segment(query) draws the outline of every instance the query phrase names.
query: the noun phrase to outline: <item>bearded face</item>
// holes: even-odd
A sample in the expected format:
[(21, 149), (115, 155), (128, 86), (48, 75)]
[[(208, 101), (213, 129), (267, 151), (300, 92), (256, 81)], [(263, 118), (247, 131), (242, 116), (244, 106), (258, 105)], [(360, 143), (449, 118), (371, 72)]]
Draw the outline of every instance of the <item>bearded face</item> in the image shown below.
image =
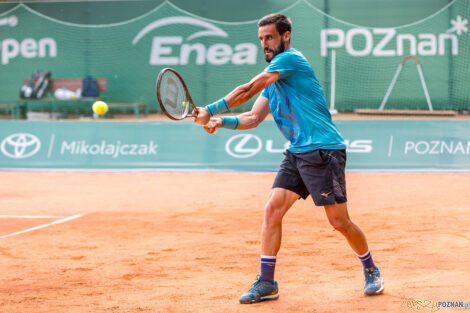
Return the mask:
[(272, 49), (268, 48), (265, 48), (264, 51), (265, 60), (269, 63), (276, 55), (285, 51), (285, 46), (283, 41), (281, 40), (280, 44), (276, 47)]
[(274, 24), (267, 24), (269, 25), (260, 26), (258, 30), (260, 42), (263, 49), (265, 60), (269, 63), (276, 55), (285, 51), (287, 46), (289, 49), (290, 36), (290, 32), (286, 32), (282, 35), (278, 32)]

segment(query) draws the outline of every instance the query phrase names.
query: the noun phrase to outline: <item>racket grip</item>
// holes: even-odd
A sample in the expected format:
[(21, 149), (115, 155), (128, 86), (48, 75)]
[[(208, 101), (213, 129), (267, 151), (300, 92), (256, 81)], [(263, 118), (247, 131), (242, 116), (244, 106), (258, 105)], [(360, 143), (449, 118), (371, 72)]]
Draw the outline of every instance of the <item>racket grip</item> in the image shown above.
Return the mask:
[(192, 113), (190, 114), (192, 118), (193, 117), (197, 117), (199, 112), (198, 113), (198, 108), (193, 105), (192, 104), (193, 108), (193, 112), (197, 113), (196, 114), (195, 116), (192, 115)]

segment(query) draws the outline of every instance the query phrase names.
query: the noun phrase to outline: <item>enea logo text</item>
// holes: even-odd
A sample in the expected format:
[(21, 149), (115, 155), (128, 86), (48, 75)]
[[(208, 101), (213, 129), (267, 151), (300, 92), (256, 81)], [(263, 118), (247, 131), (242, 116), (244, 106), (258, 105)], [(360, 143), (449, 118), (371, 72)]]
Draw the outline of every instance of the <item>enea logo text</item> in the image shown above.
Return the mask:
[(437, 35), (430, 33), (421, 33), (416, 35), (408, 33), (398, 34), (396, 28), (375, 28), (371, 29), (363, 28), (354, 28), (344, 31), (342, 29), (330, 28), (321, 30), (320, 38), (321, 42), (321, 56), (326, 57), (329, 49), (336, 49), (344, 47), (347, 53), (352, 56), (370, 56), (370, 55), (383, 57), (390, 56), (417, 55), (425, 56), (444, 55), (450, 46), (451, 55), (458, 55), (459, 47), (459, 36), (468, 30), (467, 26), (468, 20), (463, 18), (459, 15), (456, 19), (450, 21), (451, 27), (446, 31)]
[(3, 139), (0, 145), (0, 151), (6, 156), (10, 158), (17, 159), (23, 159), (32, 156), (38, 152), (41, 146), (40, 140), (35, 136), (31, 134), (25, 133), (18, 133), (10, 135)]
[(190, 61), (195, 59), (195, 64), (200, 65), (208, 63), (214, 65), (223, 65), (229, 63), (237, 65), (252, 64), (256, 64), (257, 48), (255, 44), (247, 42), (243, 43), (239, 43), (233, 46), (225, 43), (218, 43), (208, 46), (200, 42), (197, 42), (197, 38), (208, 36), (227, 38), (228, 34), (223, 30), (215, 25), (205, 21), (190, 17), (180, 16), (162, 18), (153, 22), (142, 29), (133, 40), (131, 44), (135, 45), (147, 34), (161, 27), (176, 25), (186, 25), (201, 28), (203, 30), (197, 31), (185, 38), (181, 36), (154, 36), (152, 40), (149, 63), (152, 65), (187, 65)]
[[(1, 64), (4, 65), (8, 64), (11, 60), (21, 55), (22, 57), (31, 59), (34, 58), (43, 58), (47, 57), (54, 58), (57, 56), (57, 45), (55, 40), (51, 38), (42, 38), (38, 40), (31, 38), (26, 38), (20, 42), (13, 38), (7, 38), (0, 41)], [(16, 16), (12, 16), (5, 18), (0, 18), (0, 31), (2, 27), (14, 27), (18, 24), (18, 20)], [(7, 31), (1, 33), (9, 33)]]

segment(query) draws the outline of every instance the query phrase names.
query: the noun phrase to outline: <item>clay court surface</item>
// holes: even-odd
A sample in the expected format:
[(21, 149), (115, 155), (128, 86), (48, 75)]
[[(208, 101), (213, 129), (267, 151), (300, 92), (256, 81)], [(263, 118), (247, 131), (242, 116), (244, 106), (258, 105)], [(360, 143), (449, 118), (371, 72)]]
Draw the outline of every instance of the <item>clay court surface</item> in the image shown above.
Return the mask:
[[(437, 312), (456, 312), (464, 309), (419, 307), (416, 302), (406, 301), (411, 298), (422, 303), (431, 301), (470, 301), (470, 280), (470, 174), (390, 173), (347, 173), (347, 180), (351, 218), (365, 231), (376, 262), (381, 268), (386, 284), (385, 295), (365, 298), (362, 294), (363, 282), (362, 267), (340, 234), (329, 226), (323, 209), (314, 207), (310, 199), (298, 201), (285, 217), (283, 244), (278, 259), (276, 278), (280, 285), (280, 300), (251, 305), (238, 305), (238, 297), (249, 288), (259, 270), (259, 235), (264, 207), (275, 173), (215, 172), (90, 173), (80, 172), (0, 172), (1, 188), (0, 195), (0, 312)], [(6, 237), (10, 234), (77, 215), (83, 216), (32, 231)]]

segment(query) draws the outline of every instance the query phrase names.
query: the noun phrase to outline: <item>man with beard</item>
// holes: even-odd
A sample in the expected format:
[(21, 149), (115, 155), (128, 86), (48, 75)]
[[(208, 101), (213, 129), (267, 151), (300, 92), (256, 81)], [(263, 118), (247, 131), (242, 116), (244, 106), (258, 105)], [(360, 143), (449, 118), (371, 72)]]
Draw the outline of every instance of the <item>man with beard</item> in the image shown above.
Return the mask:
[[(258, 126), (265, 118), (270, 111), (280, 130), (290, 142), (290, 147), (284, 152), (285, 156), (273, 184), (269, 199), (266, 205), (261, 235), (261, 272), (251, 289), (240, 297), (240, 303), (252, 303), (279, 298), (278, 286), (274, 279), (275, 258), (281, 246), (282, 224), (283, 217), (296, 200), (311, 195), (316, 206), (324, 206), (330, 225), (343, 234), (363, 265), (365, 280), (364, 295), (382, 294), (384, 287), (379, 270), (374, 263), (365, 237), (360, 228), (351, 221), (348, 215), (345, 180), (346, 146), (340, 133), (332, 121), (322, 89), (310, 65), (301, 52), (291, 47), (291, 20), (282, 14), (269, 14), (258, 21), (258, 33), (268, 66), (248, 83), (237, 87), (225, 97), (213, 104), (194, 110), (195, 122), (202, 124), (207, 132), (213, 133), (220, 127), (231, 129), (249, 129)], [(237, 116), (214, 117), (214, 115), (222, 113), (247, 101), (262, 90), (251, 110)]]

